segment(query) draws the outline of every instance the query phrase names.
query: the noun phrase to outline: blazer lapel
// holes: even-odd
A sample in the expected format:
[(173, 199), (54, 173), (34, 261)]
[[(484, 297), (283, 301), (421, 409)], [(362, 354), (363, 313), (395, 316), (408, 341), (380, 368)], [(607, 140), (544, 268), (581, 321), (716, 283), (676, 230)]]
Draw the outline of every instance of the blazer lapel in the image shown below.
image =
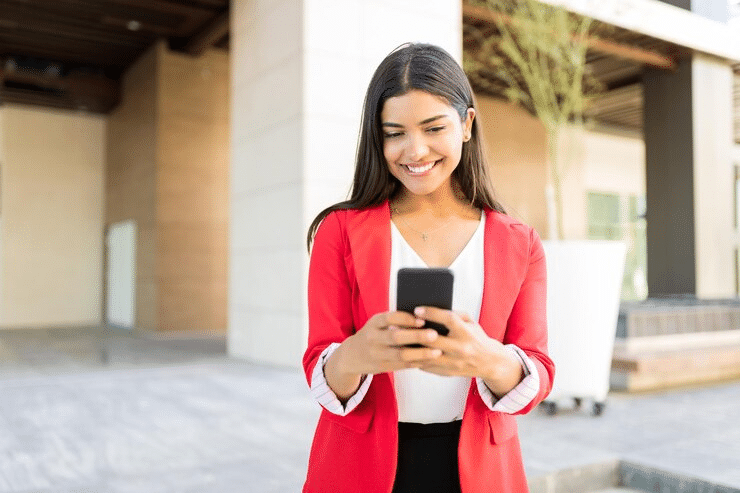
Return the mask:
[(380, 312), (388, 312), (391, 246), (390, 221), (390, 209), (387, 200), (378, 206), (357, 211), (351, 211), (347, 225), (347, 233), (351, 249), (351, 253), (361, 297), (368, 317)]
[(505, 233), (505, 226), (495, 219), (495, 211), (486, 208), (486, 221), (484, 235), (484, 286), (479, 320), (479, 324), (486, 329), (489, 336), (502, 341), (506, 325), (496, 318), (496, 313), (501, 310), (496, 310), (496, 304), (502, 290), (509, 284), (509, 280), (505, 274), (504, 269), (508, 260), (506, 248), (507, 242), (504, 237)]

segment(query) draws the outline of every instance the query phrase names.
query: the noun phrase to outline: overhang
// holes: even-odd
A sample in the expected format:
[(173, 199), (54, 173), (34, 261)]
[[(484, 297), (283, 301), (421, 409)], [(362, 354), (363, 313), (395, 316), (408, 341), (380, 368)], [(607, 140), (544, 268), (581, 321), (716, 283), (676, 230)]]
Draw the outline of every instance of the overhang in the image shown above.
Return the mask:
[(228, 48), (229, 0), (53, 0), (0, 0), (0, 103), (7, 102), (106, 113), (116, 106), (119, 99), (119, 83), (121, 74), (158, 40), (165, 39), (173, 50), (196, 55), (208, 48)]
[[(605, 130), (641, 135), (643, 122), (642, 73), (648, 68), (670, 71), (682, 60), (700, 53), (726, 60), (734, 71), (734, 89), (735, 141), (740, 144), (740, 34), (726, 25), (655, 0), (547, 0), (547, 3), (561, 5), (572, 12), (590, 16), (596, 20), (587, 55), (588, 71), (602, 83), (605, 90), (599, 97), (593, 100), (585, 115), (588, 125)], [(481, 33), (485, 36), (498, 36), (494, 11), (465, 0), (463, 4), (463, 44), (465, 57), (475, 57), (478, 42), (475, 33)], [(495, 70), (484, 69), (467, 73), (476, 92), (501, 98), (506, 85), (496, 77)]]

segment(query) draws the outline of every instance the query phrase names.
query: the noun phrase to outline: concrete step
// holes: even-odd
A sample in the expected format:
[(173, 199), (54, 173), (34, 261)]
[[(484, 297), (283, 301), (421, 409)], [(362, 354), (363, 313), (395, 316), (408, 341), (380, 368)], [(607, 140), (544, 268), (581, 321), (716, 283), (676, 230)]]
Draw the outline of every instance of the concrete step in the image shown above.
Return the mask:
[(724, 381), (740, 378), (740, 345), (685, 348), (676, 350), (652, 351), (627, 351), (615, 347), (612, 363), (611, 386), (612, 390), (637, 391), (659, 390), (667, 388)]

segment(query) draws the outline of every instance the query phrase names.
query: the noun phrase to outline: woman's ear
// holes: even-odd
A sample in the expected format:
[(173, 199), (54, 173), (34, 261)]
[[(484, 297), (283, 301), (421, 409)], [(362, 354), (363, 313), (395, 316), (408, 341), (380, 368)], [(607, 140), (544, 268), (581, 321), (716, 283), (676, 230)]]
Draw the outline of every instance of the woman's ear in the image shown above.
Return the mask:
[(472, 136), (472, 127), (473, 121), (475, 117), (475, 110), (472, 108), (468, 108), (467, 112), (466, 117), (463, 123), (463, 141), (466, 142), (470, 140)]

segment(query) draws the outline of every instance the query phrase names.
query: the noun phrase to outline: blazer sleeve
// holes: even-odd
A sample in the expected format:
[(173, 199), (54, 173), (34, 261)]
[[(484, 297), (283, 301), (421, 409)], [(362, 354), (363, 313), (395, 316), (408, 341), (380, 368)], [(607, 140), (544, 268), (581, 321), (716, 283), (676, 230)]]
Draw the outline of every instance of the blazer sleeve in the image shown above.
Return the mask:
[(533, 399), (515, 414), (523, 414), (528, 412), (540, 403), (551, 392), (554, 376), (555, 367), (547, 352), (546, 282), (546, 263), (544, 251), (541, 241), (535, 230), (531, 228), (529, 236), (529, 250), (528, 263), (523, 281), (509, 317), (503, 344), (514, 344), (523, 351), (534, 363), (539, 375), (539, 387)]
[(321, 223), (314, 238), (309, 265), (307, 298), (309, 323), (308, 346), (303, 358), (303, 365), (307, 381), (311, 385), (313, 371), (323, 351), (332, 343), (340, 343), (354, 332), (352, 312), (352, 293), (345, 260), (347, 238), (345, 229), (340, 219), (341, 210), (329, 214)]

